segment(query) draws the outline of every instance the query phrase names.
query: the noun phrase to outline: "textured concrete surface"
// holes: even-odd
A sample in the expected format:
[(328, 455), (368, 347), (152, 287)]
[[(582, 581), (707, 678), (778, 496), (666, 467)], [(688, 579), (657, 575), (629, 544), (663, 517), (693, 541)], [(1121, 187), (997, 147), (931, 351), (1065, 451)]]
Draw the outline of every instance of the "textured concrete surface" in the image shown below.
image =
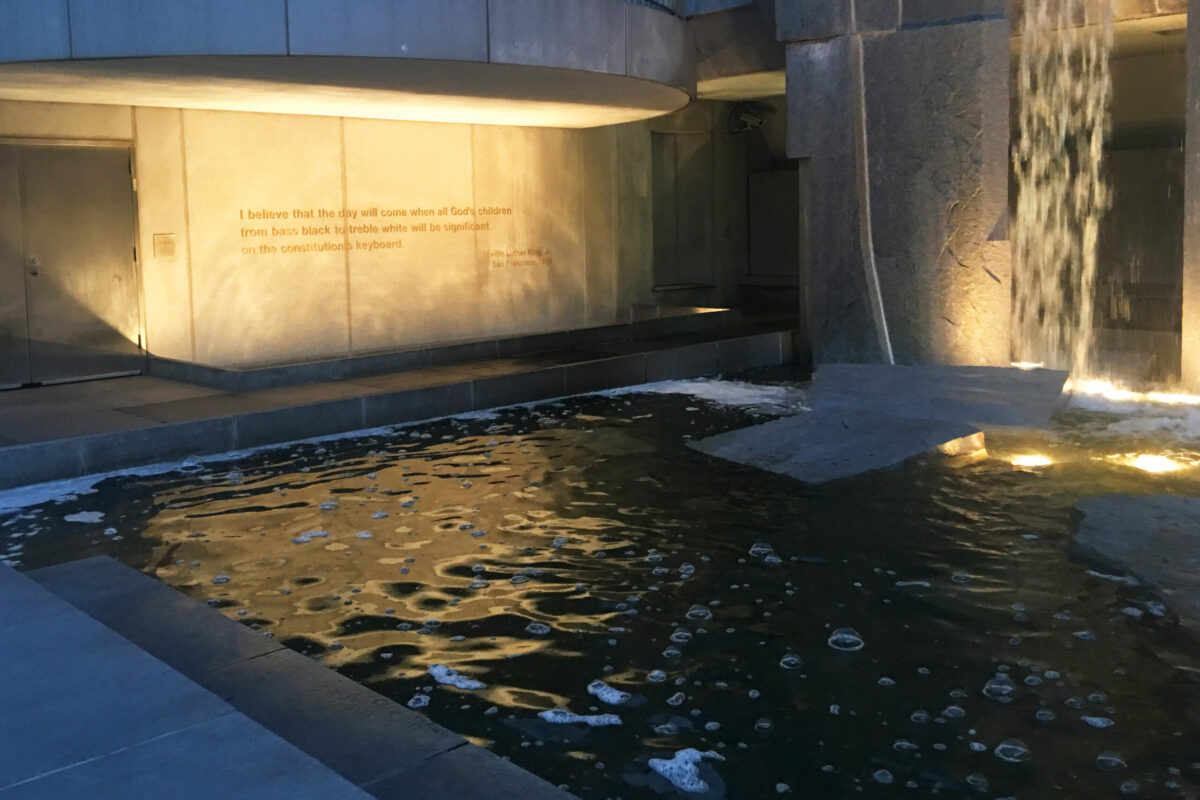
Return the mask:
[(861, 219), (858, 197), (857, 159), (854, 142), (854, 106), (853, 55), (848, 36), (825, 40), (788, 44), (787, 58), (788, 156), (810, 159), (809, 218), (812, 265), (807, 280), (807, 309), (814, 359), (819, 364), (849, 361), (880, 362), (883, 357), (869, 299), (859, 228)]
[[(860, 104), (865, 107), (870, 195), (870, 230), (884, 313), (897, 363), (1008, 364), (1008, 319), (1011, 302), (1011, 277), (1005, 224), (1008, 192), (1009, 27), (1000, 2), (981, 0), (890, 3), (885, 0), (857, 0), (863, 52), (863, 89), (856, 84), (856, 39), (843, 19), (848, 2), (813, 3), (780, 0), (781, 37), (790, 39), (787, 64), (790, 156), (811, 159), (811, 204), (809, 210), (813, 264), (809, 277), (808, 310), (816, 363), (884, 361), (868, 288), (859, 169), (862, 156), (855, 148)], [(822, 20), (819, 37), (804, 27)]]
[[(1188, 59), (1188, 95), (1186, 119), (1185, 176), (1185, 221), (1184, 232), (1182, 350), (1181, 366), (1183, 386), (1194, 391), (1200, 391), (1200, 59), (1193, 57)], [(1187, 31), (1189, 53), (1200, 53), (1200, 25), (1190, 24)], [(1191, 19), (1200, 19), (1200, 0), (1190, 0), (1188, 5)]]
[(127, 798), (296, 797), (367, 798), (368, 794), (161, 661), (29, 579), (6, 567), (0, 567), (0, 645), (9, 654), (1, 671), (0, 692), (5, 722), (0, 728), (0, 798), (119, 797)]
[(1193, 630), (1200, 631), (1200, 498), (1168, 496), (1104, 495), (1085, 499), (1076, 504), (1076, 527), (1073, 550), (1080, 557), (1109, 569), (1127, 573), (1157, 592), (1178, 615), (1182, 623)]
[(870, 365), (826, 365), (817, 369), (810, 392), (811, 411), (706, 439), (691, 445), (694, 449), (724, 459), (786, 475), (807, 483), (818, 484), (892, 466), (952, 443), (953, 455), (963, 455), (979, 448), (979, 439), (973, 439), (983, 428), (999, 426), (1044, 427), (1060, 402), (1065, 373), (1043, 370), (937, 367), (894, 367)]
[(898, 417), (934, 419), (962, 422), (984, 427), (1047, 427), (1054, 413), (1063, 401), (1062, 390), (1068, 373), (1047, 369), (1027, 370), (988, 367), (900, 366), (833, 364), (820, 367), (814, 375), (810, 404), (814, 410), (857, 408), (880, 411)]
[(782, 41), (800, 41), (824, 39), (845, 33), (849, 29), (850, 17), (848, 0), (777, 0), (775, 5), (777, 30), (777, 37)]
[[(1006, 365), (1011, 361), (1008, 330), (1012, 287), (1009, 245), (1004, 224), (1007, 214), (1009, 137), (1007, 68), (1009, 63), (1008, 22), (1001, 20), (923, 27), (865, 39), (873, 235), (884, 306), (897, 362)], [(839, 278), (827, 268), (821, 279), (835, 281)], [(912, 2), (904, 2), (905, 14), (915, 13)], [(999, 240), (991, 240), (999, 225)]]
[[(271, 640), (143, 574), (102, 556), (45, 568), (30, 573), (37, 582), (186, 677), (244, 715), (380, 800), (428, 800), (441, 794), (462, 798), (519, 797), (531, 800), (570, 800), (571, 796), (414, 712)], [(326, 797), (319, 789), (291, 793), (295, 797)], [(253, 791), (220, 796), (259, 797)], [(0, 600), (6, 599), (0, 582)]]

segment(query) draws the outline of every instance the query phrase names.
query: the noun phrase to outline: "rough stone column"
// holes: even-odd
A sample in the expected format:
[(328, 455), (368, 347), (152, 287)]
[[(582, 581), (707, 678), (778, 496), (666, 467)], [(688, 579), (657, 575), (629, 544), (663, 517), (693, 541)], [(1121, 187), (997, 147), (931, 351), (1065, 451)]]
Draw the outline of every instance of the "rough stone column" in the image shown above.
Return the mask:
[(1200, 392), (1200, 0), (1189, 0), (1188, 49), (1188, 85), (1186, 115), (1185, 203), (1182, 326), (1181, 371), (1184, 388)]
[[(879, 315), (873, 307), (875, 275), (888, 335), (897, 363), (1008, 364), (1011, 273), (1006, 226), (1009, 144), (1009, 29), (1004, 0), (855, 0), (779, 0), (776, 7), (779, 38), (788, 40), (789, 155), (811, 159), (810, 219), (813, 265), (808, 283), (809, 310), (816, 362), (884, 360)], [(862, 149), (856, 145), (861, 103), (865, 109), (871, 239), (860, 229), (866, 208), (859, 170)], [(862, 47), (862, 86), (858, 78), (858, 36)], [(873, 272), (868, 246), (875, 252)]]

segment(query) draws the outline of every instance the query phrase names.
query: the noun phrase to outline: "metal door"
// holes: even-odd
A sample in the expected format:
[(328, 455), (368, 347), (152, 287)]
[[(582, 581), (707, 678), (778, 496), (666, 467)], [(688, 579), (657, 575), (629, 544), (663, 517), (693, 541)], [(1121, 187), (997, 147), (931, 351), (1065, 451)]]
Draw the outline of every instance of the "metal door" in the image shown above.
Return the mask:
[[(0, 149), (0, 190), (5, 209), (11, 205), (11, 183), (4, 184), (5, 166), (16, 153), (20, 214), (19, 235), (28, 345), (26, 383), (44, 383), (139, 372), (142, 366), (134, 248), (134, 209), (129, 149), (123, 148), (20, 145)], [(0, 212), (0, 281), (9, 281), (11, 272), (7, 230), (7, 214)], [(17, 314), (0, 305), (0, 311), (15, 320)], [(4, 373), (14, 372), (14, 366), (4, 366)], [(11, 365), (21, 363), (14, 355)]]
[(28, 334), (19, 194), (19, 153), (16, 147), (0, 145), (0, 389), (28, 383), (30, 374), (29, 365)]

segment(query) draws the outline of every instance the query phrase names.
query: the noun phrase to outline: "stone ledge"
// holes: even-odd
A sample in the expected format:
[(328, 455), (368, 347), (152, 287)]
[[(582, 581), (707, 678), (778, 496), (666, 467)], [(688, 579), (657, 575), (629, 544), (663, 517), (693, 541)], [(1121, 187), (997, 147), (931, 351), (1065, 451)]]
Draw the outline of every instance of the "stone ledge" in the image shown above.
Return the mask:
[(521, 797), (527, 800), (570, 800), (574, 797), (406, 708), (294, 652), (149, 577), (103, 556), (35, 570), (29, 576), (80, 610), (218, 696), (235, 709), (379, 799), (426, 798), (450, 791), (451, 797)]

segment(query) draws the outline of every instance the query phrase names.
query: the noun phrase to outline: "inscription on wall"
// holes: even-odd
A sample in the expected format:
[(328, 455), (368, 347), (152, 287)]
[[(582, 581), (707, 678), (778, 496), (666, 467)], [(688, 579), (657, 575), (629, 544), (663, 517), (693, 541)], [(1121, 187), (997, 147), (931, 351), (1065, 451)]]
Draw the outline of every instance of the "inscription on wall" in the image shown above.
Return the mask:
[[(269, 256), (344, 251), (367, 252), (401, 250), (415, 237), (451, 236), (491, 231), (493, 220), (513, 217), (512, 207), (496, 206), (467, 207), (453, 206), (430, 207), (418, 205), (400, 208), (294, 208), (288, 209), (240, 208), (238, 217), (240, 252), (243, 256)], [(488, 250), (488, 263), (492, 268), (549, 266), (554, 263), (548, 249), (535, 246)]]

